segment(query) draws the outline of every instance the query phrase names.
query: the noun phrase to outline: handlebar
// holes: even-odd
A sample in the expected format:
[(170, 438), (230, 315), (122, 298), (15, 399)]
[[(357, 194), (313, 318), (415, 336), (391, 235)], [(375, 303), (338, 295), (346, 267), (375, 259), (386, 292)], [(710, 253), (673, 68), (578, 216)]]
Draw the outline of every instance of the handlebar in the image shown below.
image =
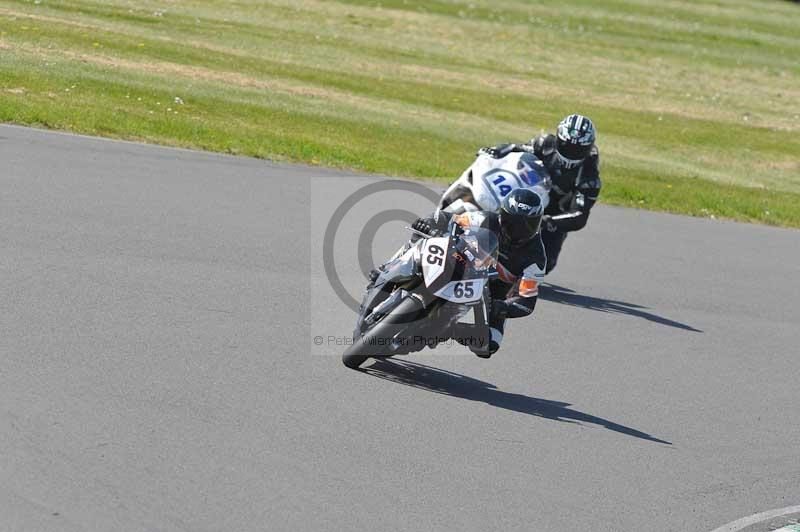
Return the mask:
[(430, 238), (434, 235), (428, 234), (423, 232), (413, 228), (414, 227), (405, 226), (405, 229), (411, 232), (424, 238)]

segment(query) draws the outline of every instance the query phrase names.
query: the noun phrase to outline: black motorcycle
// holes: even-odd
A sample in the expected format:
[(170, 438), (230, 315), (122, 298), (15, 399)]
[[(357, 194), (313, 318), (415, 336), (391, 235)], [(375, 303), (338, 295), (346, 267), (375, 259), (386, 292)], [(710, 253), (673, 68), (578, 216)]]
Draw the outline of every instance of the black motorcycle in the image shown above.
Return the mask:
[[(369, 358), (387, 357), (412, 353), (427, 347), (434, 348), (441, 342), (453, 339), (464, 345), (473, 345), (480, 348), (489, 343), (484, 333), (489, 300), (488, 281), (498, 275), (495, 269), (498, 250), (498, 241), (496, 233), (484, 228), (463, 227), (451, 222), (444, 236), (419, 234), (422, 238), (409, 244), (382, 268), (379, 275), (368, 287), (360, 308), (352, 343), (342, 356), (343, 362), (349, 368), (357, 369)], [(475, 316), (473, 324), (458, 323), (472, 308)], [(453, 336), (456, 323), (459, 336)]]

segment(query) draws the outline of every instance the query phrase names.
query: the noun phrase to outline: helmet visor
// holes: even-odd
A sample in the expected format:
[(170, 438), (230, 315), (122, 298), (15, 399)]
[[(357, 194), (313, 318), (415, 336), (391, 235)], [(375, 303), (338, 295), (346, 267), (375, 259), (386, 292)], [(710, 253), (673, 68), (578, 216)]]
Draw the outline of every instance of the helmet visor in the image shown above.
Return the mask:
[(542, 217), (541, 215), (531, 216), (514, 215), (501, 211), (500, 218), (501, 230), (506, 239), (513, 243), (525, 241), (536, 235), (539, 231)]
[(582, 162), (591, 152), (593, 144), (582, 144), (575, 142), (564, 141), (558, 138), (557, 145), (557, 151), (562, 157), (571, 161)]

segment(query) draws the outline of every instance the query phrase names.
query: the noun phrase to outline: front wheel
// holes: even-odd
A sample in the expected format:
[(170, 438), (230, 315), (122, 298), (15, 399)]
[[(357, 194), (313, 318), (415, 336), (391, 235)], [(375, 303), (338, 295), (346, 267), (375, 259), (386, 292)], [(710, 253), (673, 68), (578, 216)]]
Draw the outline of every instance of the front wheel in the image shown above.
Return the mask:
[(357, 369), (370, 357), (363, 355), (356, 353), (351, 353), (352, 345), (342, 356), (342, 361), (346, 367), (353, 369)]
[(414, 297), (408, 297), (402, 301), (385, 317), (371, 328), (364, 332), (360, 338), (355, 338), (353, 344), (342, 354), (342, 363), (350, 369), (357, 369), (370, 357), (388, 357), (397, 353), (390, 352), (392, 341), (398, 334), (405, 331), (415, 321), (423, 317), (424, 308), (421, 301)]

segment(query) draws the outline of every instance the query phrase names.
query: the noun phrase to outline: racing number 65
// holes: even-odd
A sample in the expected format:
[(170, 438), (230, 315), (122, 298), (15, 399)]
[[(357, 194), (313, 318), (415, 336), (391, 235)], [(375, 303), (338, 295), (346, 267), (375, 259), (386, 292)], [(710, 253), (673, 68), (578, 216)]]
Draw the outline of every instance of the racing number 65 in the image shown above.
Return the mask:
[(443, 257), (445, 253), (445, 250), (439, 246), (435, 244), (428, 245), (428, 252), (427, 261), (429, 264), (441, 266), (443, 263)]
[(473, 281), (467, 281), (463, 282), (459, 282), (455, 283), (453, 290), (453, 294), (458, 298), (466, 297), (470, 298), (474, 296)]

